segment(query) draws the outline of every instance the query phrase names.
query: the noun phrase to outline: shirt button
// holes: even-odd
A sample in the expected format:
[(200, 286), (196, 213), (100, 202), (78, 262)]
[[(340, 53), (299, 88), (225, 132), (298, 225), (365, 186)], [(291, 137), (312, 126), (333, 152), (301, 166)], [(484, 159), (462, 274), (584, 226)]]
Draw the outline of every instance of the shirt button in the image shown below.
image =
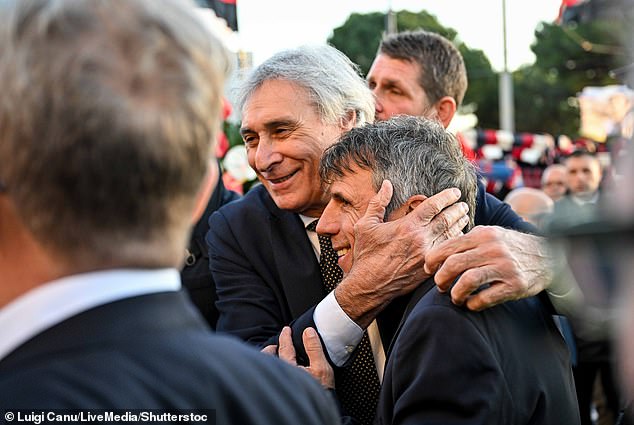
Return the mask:
[(345, 350), (349, 353), (350, 353), (354, 352), (355, 348), (355, 346), (351, 345), (347, 345), (346, 347), (345, 345)]

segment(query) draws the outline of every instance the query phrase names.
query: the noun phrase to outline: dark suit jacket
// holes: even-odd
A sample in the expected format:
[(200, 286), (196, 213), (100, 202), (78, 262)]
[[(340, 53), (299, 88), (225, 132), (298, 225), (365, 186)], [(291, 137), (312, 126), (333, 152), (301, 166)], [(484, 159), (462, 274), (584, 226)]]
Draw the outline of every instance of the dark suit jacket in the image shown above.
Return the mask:
[(306, 373), (244, 345), (237, 340), (213, 334), (189, 302), (184, 293), (167, 292), (129, 298), (90, 309), (48, 329), (26, 342), (0, 361), (0, 409), (107, 408), (215, 409), (217, 424), (323, 424), (338, 423), (338, 413), (332, 398)]
[(203, 316), (211, 328), (215, 330), (218, 314), (215, 304), (217, 298), (215, 284), (209, 268), (209, 257), (205, 241), (205, 237), (209, 229), (208, 221), (211, 214), (224, 205), (240, 198), (238, 194), (225, 188), (220, 174), (215, 188), (202, 216), (193, 228), (188, 249), (190, 254), (181, 272), (181, 279), (183, 287), (187, 290), (191, 300)]
[(447, 294), (439, 294), (430, 278), (414, 292), (394, 341), (387, 354), (387, 361), (377, 415), (378, 424), (432, 424), (569, 425), (580, 424), (574, 386), (567, 348), (553, 321), (549, 311), (535, 297), (507, 303), (479, 312), (472, 312), (454, 305)]
[[(302, 222), (297, 214), (280, 210), (262, 185), (250, 190), (242, 199), (225, 206), (211, 216), (207, 242), (210, 253), (210, 266), (217, 287), (219, 318), (217, 330), (235, 335), (248, 342), (261, 346), (274, 343), (282, 327), (291, 324), (299, 362), (306, 362), (300, 336), (306, 327), (315, 326), (313, 320), (314, 306), (327, 295), (321, 281), (318, 263)], [(529, 231), (535, 229), (523, 221), (505, 204), (485, 193), (483, 185), (479, 185), (476, 224), (501, 226)], [(393, 303), (377, 318), (384, 346), (388, 347), (402, 314), (403, 300)]]

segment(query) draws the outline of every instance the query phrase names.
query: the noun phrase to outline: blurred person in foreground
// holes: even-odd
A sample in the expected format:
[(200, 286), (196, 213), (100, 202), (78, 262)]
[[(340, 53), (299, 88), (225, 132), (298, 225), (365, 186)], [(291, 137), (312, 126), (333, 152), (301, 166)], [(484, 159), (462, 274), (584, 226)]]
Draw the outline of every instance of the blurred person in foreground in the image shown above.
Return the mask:
[(307, 375), (228, 338), (213, 335), (180, 289), (179, 270), (195, 210), (205, 205), (213, 185), (204, 184), (216, 134), (223, 83), (230, 63), (225, 49), (194, 16), (189, 3), (151, 0), (23, 0), (2, 2), (0, 9), (0, 84), (3, 90), (0, 105), (0, 288), (0, 402), (3, 409), (99, 408), (116, 409), (210, 409), (208, 421), (221, 424), (337, 424), (338, 415), (329, 395)]
[[(597, 321), (590, 301), (590, 307), (583, 306), (568, 314), (575, 337), (577, 362), (573, 370), (581, 415), (582, 425), (592, 424), (591, 414), (593, 404), (598, 406), (599, 416), (614, 418), (621, 408), (620, 397), (615, 372), (615, 362), (613, 349), (614, 339), (605, 326), (597, 326)], [(602, 174), (601, 164), (595, 154), (584, 150), (578, 150), (567, 156), (563, 163), (566, 168), (569, 193), (556, 202), (554, 214), (550, 227), (556, 232), (560, 229), (596, 221), (605, 201), (601, 188)], [(587, 301), (595, 293), (611, 292), (610, 288), (605, 286), (611, 284), (599, 276), (588, 273), (581, 274), (577, 273), (576, 278)], [(595, 389), (597, 377), (601, 380), (601, 389), (599, 398), (595, 397)]]
[[(403, 297), (407, 305), (388, 353), (378, 409), (377, 424), (451, 423), (456, 424), (577, 424), (579, 419), (568, 352), (547, 308), (534, 297), (499, 305), (480, 312), (473, 312), (453, 304), (449, 296), (434, 290), (433, 278), (428, 278), (410, 295)], [(435, 122), (411, 117), (398, 117), (351, 130), (325, 152), (320, 163), (321, 178), (329, 185), (331, 198), (320, 219), (317, 232), (331, 237), (333, 248), (342, 254), (338, 262), (346, 274), (354, 264), (355, 223), (367, 210), (378, 207), (372, 200), (385, 180), (391, 181), (394, 189), (390, 203), (381, 210), (388, 222), (405, 216), (428, 197), (449, 187), (459, 187), (462, 201), (474, 208), (476, 189), (476, 172), (474, 166), (465, 159), (456, 139)], [(295, 358), (287, 329), (280, 339), (280, 356), (292, 363)]]
[(565, 166), (561, 164), (551, 164), (544, 169), (541, 180), (541, 188), (553, 201), (557, 201), (566, 195), (567, 191), (567, 171)]
[(617, 183), (603, 191), (602, 200), (591, 220), (578, 223), (559, 222), (559, 226), (553, 228), (552, 242), (555, 247), (565, 253), (573, 273), (579, 283), (579, 311), (583, 312), (582, 318), (588, 315), (599, 316), (604, 319), (599, 326), (583, 330), (596, 340), (610, 340), (615, 351), (607, 357), (611, 360), (616, 359), (614, 377), (620, 385), (620, 411), (616, 423), (620, 425), (634, 424), (634, 410), (633, 406), (634, 394), (634, 245), (634, 194), (628, 182), (634, 181), (634, 159), (631, 140), (626, 153), (617, 160)]

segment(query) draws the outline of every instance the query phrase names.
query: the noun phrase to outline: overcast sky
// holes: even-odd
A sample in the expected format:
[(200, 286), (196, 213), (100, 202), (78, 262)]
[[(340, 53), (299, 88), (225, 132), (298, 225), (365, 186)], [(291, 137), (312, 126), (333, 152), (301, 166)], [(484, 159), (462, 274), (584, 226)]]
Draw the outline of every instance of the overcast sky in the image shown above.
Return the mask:
[[(496, 70), (503, 69), (502, 0), (317, 0), (237, 0), (240, 32), (235, 44), (238, 48), (253, 52), (256, 65), (280, 50), (305, 44), (324, 44), (333, 29), (343, 24), (352, 12), (364, 13), (387, 10), (390, 4), (395, 11), (406, 10), (417, 12), (424, 9), (437, 17), (441, 24), (457, 29), (460, 38), (470, 47), (482, 49)], [(535, 59), (529, 48), (534, 39), (534, 30), (540, 21), (552, 22), (556, 18), (560, 0), (507, 0), (507, 39), (509, 68), (513, 70), (525, 63), (530, 63)]]

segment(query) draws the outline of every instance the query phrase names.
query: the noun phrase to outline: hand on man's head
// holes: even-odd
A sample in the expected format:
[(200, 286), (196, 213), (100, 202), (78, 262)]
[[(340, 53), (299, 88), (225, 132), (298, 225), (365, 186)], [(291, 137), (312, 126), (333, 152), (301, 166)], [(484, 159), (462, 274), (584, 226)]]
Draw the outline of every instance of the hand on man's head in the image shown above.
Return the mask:
[(371, 200), (365, 213), (355, 224), (355, 244), (353, 252), (354, 259), (352, 269), (335, 291), (335, 297), (342, 308), (360, 327), (365, 328), (390, 301), (413, 290), (431, 274), (424, 270), (426, 252), (441, 241), (459, 235), (468, 222), (466, 203), (458, 202), (461, 193), (456, 189), (447, 189), (423, 201), (410, 213), (394, 221), (384, 222), (385, 209), (391, 198), (393, 188), (389, 181), (384, 181), (380, 190)]

